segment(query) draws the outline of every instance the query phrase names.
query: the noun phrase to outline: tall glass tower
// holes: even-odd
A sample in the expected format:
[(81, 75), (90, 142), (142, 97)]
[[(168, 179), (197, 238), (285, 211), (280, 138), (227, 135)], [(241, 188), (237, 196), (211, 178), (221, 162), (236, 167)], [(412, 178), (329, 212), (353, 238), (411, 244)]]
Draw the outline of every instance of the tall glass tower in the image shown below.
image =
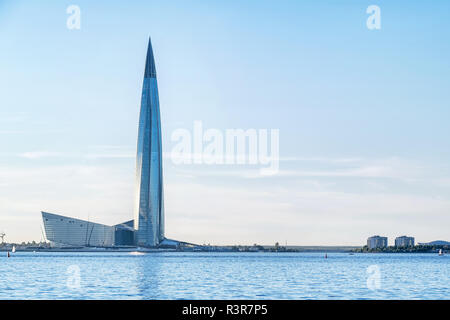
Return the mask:
[(142, 93), (139, 124), (136, 167), (136, 183), (134, 227), (136, 230), (136, 245), (146, 247), (151, 247), (158, 246), (164, 238), (164, 216), (163, 193), (162, 157), (161, 136), (161, 128), (159, 100), (155, 64), (151, 42), (149, 38)]

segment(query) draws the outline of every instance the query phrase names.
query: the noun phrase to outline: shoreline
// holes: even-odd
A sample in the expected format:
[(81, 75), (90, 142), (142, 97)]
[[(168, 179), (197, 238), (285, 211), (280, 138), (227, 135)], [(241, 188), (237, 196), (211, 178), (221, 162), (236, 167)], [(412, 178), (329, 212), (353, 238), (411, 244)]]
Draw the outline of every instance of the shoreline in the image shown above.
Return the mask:
[(348, 253), (349, 255), (365, 253), (369, 254), (374, 253), (393, 253), (397, 254), (404, 253), (424, 253), (437, 254), (441, 248), (444, 255), (450, 253), (447, 246), (440, 248), (439, 246), (427, 247), (422, 246), (414, 248), (387, 248), (383, 250), (368, 250), (364, 247), (350, 246), (289, 246), (285, 247), (263, 246), (256, 247), (252, 246), (204, 246), (176, 248), (153, 248), (133, 247), (129, 246), (123, 247), (68, 247), (64, 248), (58, 247), (23, 247), (20, 245), (9, 244), (0, 248), (0, 252), (12, 252), (13, 245), (15, 248), (15, 252), (49, 252), (74, 253), (78, 252), (113, 253), (125, 252), (126, 253), (161, 253), (165, 252), (222, 253), (306, 253)]

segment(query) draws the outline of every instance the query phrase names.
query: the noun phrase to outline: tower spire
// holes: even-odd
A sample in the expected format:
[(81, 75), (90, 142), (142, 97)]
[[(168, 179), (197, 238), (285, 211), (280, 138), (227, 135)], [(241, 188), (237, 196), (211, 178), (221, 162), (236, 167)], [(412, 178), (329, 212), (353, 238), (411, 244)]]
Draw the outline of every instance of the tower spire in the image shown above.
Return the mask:
[(147, 55), (146, 60), (145, 73), (144, 78), (156, 78), (156, 71), (154, 58), (151, 41), (151, 39), (149, 36)]

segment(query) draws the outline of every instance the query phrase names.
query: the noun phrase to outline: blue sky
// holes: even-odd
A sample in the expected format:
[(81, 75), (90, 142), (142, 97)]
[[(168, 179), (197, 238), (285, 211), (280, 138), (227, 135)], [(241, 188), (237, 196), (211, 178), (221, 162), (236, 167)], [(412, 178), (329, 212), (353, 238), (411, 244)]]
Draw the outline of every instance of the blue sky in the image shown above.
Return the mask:
[[(9, 241), (40, 240), (40, 209), (110, 224), (130, 219), (133, 211), (134, 173), (138, 115), (147, 41), (151, 35), (157, 65), (164, 148), (169, 153), (172, 147), (171, 133), (178, 128), (192, 129), (194, 120), (201, 120), (206, 128), (274, 128), (280, 130), (280, 173), (274, 176), (260, 178), (252, 166), (174, 165), (167, 156), (164, 161), (167, 236), (191, 242), (270, 244), (276, 241), (299, 245), (362, 244), (369, 235), (378, 234), (394, 237), (408, 233), (423, 242), (439, 239), (450, 240), (450, 157), (448, 120), (450, 115), (450, 22), (447, 15), (450, 5), (447, 1), (146, 1), (130, 4), (122, 1), (0, 1), (0, 230), (5, 230)], [(81, 30), (68, 30), (66, 8), (73, 3), (81, 8)], [(368, 30), (366, 8), (373, 3), (381, 8), (381, 30)]]

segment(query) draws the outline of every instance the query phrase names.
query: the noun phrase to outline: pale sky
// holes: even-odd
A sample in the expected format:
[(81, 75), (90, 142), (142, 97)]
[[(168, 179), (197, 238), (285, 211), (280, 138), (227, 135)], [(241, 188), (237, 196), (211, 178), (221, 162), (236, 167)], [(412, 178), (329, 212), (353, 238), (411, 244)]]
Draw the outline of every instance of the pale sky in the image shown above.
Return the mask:
[[(450, 3), (446, 1), (275, 1), (113, 1), (0, 1), (0, 231), (4, 230), (8, 242), (41, 240), (41, 210), (108, 224), (116, 224), (133, 218), (134, 176), (138, 117), (147, 42), (152, 37), (158, 77), (163, 137), (166, 234), (168, 238), (197, 243), (226, 244), (272, 244), (276, 242), (298, 245), (363, 245), (369, 235), (387, 235), (391, 244), (397, 235), (415, 236), (417, 241), (450, 240), (450, 89)], [(280, 171), (274, 176), (260, 176), (258, 165), (175, 165), (169, 156), (174, 144), (170, 135), (180, 127), (191, 131), (195, 120), (200, 120), (205, 128), (280, 129)], [(381, 8), (381, 30), (368, 30), (366, 8), (374, 3)], [(81, 30), (69, 30), (66, 25), (68, 5), (77, 4), (81, 10)]]

